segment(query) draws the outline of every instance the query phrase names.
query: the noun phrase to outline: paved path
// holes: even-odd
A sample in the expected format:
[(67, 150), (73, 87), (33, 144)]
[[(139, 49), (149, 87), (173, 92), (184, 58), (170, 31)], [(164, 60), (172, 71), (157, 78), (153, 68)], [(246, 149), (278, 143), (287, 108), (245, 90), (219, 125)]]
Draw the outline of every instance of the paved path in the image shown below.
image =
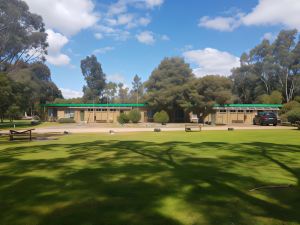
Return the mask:
[[(112, 130), (117, 133), (122, 132), (153, 132), (154, 128), (131, 128), (127, 127), (121, 128), (120, 127), (116, 128), (116, 127), (112, 128), (104, 127), (106, 128), (100, 127), (65, 127), (60, 126), (56, 127), (37, 128), (34, 132), (39, 133), (50, 133), (55, 132), (62, 133), (65, 131), (67, 131), (71, 133), (107, 133), (111, 130)], [(229, 127), (233, 127), (236, 130), (276, 130), (280, 129), (280, 130), (284, 129), (288, 130), (291, 129), (295, 129), (294, 127), (280, 126), (272, 127), (274, 126), (206, 126), (208, 127), (204, 127), (201, 129), (205, 131), (214, 130), (228, 130)], [(184, 131), (184, 127), (161, 127), (162, 132), (163, 131)]]

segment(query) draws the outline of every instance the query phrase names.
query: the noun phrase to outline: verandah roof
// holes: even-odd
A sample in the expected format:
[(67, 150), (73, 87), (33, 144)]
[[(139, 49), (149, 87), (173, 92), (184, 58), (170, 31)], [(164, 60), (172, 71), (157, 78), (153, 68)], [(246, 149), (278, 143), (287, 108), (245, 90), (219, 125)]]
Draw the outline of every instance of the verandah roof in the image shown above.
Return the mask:
[(93, 107), (144, 107), (147, 105), (143, 103), (137, 104), (104, 104), (63, 104), (57, 103), (59, 104), (51, 103), (49, 104), (45, 104), (41, 106), (48, 107), (76, 107), (80, 108)]
[(218, 104), (215, 104), (213, 108), (214, 109), (231, 109), (240, 110), (238, 109), (245, 110), (247, 109), (252, 110), (280, 110), (278, 109), (282, 108), (282, 104), (226, 104), (222, 105)]

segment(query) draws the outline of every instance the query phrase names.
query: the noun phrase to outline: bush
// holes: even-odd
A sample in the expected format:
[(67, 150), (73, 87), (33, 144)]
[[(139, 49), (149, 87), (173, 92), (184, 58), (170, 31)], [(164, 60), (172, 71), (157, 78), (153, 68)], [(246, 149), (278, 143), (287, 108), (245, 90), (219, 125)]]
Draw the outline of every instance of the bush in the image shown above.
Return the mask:
[(293, 125), (296, 121), (300, 121), (300, 108), (295, 108), (297, 109), (294, 109), (288, 112), (287, 115), (288, 121), (292, 123)]
[(75, 123), (75, 120), (72, 118), (61, 118), (57, 121), (60, 123)]
[(265, 94), (258, 96), (258, 99), (257, 99), (259, 103), (266, 104), (282, 104), (282, 98), (283, 100), (282, 94), (278, 91), (274, 91), (269, 95)]
[(284, 114), (290, 111), (299, 107), (300, 107), (300, 103), (296, 101), (291, 101), (283, 105), (282, 109), (280, 110), (280, 114)]
[(133, 111), (132, 109), (129, 113), (129, 118), (132, 123), (138, 123), (141, 119), (141, 114), (139, 110), (135, 109)]
[(287, 114), (284, 114), (280, 115), (280, 118), (281, 122), (285, 123), (289, 121), (288, 120)]
[(154, 122), (161, 123), (163, 124), (169, 122), (169, 117), (167, 113), (168, 112), (161, 110), (163, 111), (157, 112), (155, 113), (153, 118), (154, 120)]
[(117, 119), (120, 124), (124, 124), (129, 122), (130, 120), (127, 114), (123, 113), (121, 113), (120, 116), (119, 115)]
[(300, 96), (297, 96), (293, 99), (296, 101), (300, 103)]

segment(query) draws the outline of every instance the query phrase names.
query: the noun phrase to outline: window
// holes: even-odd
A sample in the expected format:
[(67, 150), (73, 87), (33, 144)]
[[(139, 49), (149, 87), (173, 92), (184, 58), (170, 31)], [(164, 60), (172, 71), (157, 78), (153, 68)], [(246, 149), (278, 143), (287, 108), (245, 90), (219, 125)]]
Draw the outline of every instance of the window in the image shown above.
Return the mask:
[(244, 110), (238, 110), (239, 113), (244, 113)]
[(75, 111), (73, 110), (75, 109), (66, 109), (65, 112), (65, 118), (74, 118)]
[(115, 112), (117, 110), (115, 109), (110, 109), (111, 112)]
[(230, 110), (231, 113), (236, 113), (236, 110)]
[(219, 110), (220, 113), (226, 113), (228, 111), (224, 110)]
[(253, 110), (246, 110), (246, 113), (253, 113)]

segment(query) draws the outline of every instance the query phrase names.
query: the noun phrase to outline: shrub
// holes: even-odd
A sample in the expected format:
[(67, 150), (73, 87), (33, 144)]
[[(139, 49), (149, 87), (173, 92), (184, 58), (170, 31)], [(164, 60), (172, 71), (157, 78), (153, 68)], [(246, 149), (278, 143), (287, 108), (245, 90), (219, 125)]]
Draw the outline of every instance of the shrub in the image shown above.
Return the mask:
[(288, 112), (287, 115), (288, 121), (292, 123), (293, 125), (296, 121), (300, 121), (300, 108), (295, 108), (297, 109), (294, 109)]
[(72, 118), (61, 118), (57, 121), (60, 123), (75, 123), (75, 120)]
[(265, 94), (258, 96), (258, 99), (257, 99), (259, 103), (266, 104), (281, 104), (282, 102), (282, 98), (283, 100), (282, 94), (278, 91), (274, 91), (269, 95)]
[(132, 109), (129, 113), (129, 118), (132, 123), (138, 123), (141, 119), (141, 114), (139, 110), (135, 109), (133, 111)]
[(300, 103), (300, 96), (297, 96), (293, 99), (296, 101)]
[(157, 112), (155, 113), (153, 118), (154, 120), (154, 122), (161, 123), (163, 124), (169, 122), (169, 117), (167, 112), (162, 110), (163, 111)]
[(289, 121), (288, 120), (287, 114), (284, 114), (280, 115), (280, 118), (281, 122), (285, 123)]
[(280, 114), (284, 114), (290, 111), (299, 107), (300, 107), (300, 103), (296, 101), (291, 101), (283, 105), (282, 110), (281, 108)]
[(121, 113), (119, 117), (117, 119), (120, 124), (124, 124), (129, 122), (130, 120), (127, 114), (123, 113)]

